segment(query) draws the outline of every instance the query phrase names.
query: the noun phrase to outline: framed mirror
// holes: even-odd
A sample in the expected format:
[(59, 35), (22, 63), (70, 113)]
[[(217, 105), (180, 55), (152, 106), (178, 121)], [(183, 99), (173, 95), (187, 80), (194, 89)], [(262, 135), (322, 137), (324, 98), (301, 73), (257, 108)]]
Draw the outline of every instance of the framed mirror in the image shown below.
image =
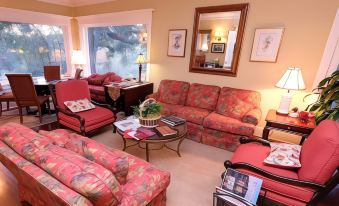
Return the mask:
[(206, 7), (195, 8), (195, 15), (190, 63), (190, 72), (202, 73), (229, 76), (236, 76), (245, 25), (248, 8), (248, 4), (233, 4), (235, 5), (230, 5)]

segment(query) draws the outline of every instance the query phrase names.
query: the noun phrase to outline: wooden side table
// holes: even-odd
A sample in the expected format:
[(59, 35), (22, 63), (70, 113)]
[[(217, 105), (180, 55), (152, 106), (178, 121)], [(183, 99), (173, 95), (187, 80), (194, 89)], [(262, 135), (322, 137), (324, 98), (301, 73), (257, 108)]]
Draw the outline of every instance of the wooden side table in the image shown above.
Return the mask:
[(144, 101), (146, 96), (153, 93), (153, 87), (154, 87), (153, 83), (147, 82), (143, 82), (132, 86), (126, 87), (120, 89), (120, 96), (115, 103), (110, 97), (108, 93), (108, 89), (106, 85), (105, 88), (105, 94), (107, 103), (118, 106), (117, 107), (117, 112), (121, 111), (125, 111), (126, 116), (132, 115), (133, 114), (133, 110), (130, 106), (139, 105), (141, 101), (142, 102)]
[(262, 138), (267, 140), (270, 130), (276, 130), (285, 132), (301, 136), (302, 138), (300, 142), (300, 145), (304, 142), (305, 138), (311, 133), (316, 126), (315, 120), (314, 118), (310, 119), (310, 121), (306, 123), (301, 122), (298, 118), (294, 118), (290, 117), (287, 115), (280, 115), (276, 113), (276, 110), (269, 110), (265, 120), (266, 121), (266, 125), (264, 129)]

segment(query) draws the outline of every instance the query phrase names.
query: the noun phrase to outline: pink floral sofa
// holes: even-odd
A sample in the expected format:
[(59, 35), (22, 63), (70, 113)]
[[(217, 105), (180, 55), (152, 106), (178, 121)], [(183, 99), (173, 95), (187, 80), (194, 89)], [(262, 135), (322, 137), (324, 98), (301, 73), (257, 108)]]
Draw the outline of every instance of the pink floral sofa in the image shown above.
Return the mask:
[(46, 205), (71, 206), (146, 206), (166, 206), (166, 189), (170, 182), (170, 177), (169, 173), (158, 169), (146, 162), (133, 156), (118, 150), (111, 149), (95, 141), (79, 135), (62, 129), (51, 131), (40, 131), (37, 133), (30, 129), (18, 124), (13, 123), (9, 123), (0, 127), (0, 160), (13, 174), (18, 179), (21, 200), (29, 203), (35, 206)]
[(163, 115), (176, 115), (187, 120), (189, 138), (198, 142), (229, 150), (234, 151), (239, 144), (239, 138), (242, 136), (252, 137), (254, 132), (255, 125), (257, 125), (261, 117), (260, 102), (261, 98), (260, 93), (254, 91), (238, 89), (226, 87), (221, 88), (217, 86), (207, 85), (194, 83), (192, 84), (183, 81), (167, 80), (162, 80), (156, 93), (148, 96), (148, 98), (154, 98), (163, 105), (162, 112)]

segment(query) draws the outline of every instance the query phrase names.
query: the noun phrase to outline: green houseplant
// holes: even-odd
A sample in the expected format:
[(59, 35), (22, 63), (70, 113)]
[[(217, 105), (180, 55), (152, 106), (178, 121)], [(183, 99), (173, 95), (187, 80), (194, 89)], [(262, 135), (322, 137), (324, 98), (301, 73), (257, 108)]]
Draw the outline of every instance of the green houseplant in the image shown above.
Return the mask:
[[(338, 121), (339, 119), (339, 66), (336, 71), (332, 73), (332, 75), (322, 80), (318, 85), (313, 91), (313, 93), (314, 94), (318, 94), (319, 95), (318, 100), (314, 103), (307, 106), (306, 110), (314, 113), (315, 114), (316, 122), (318, 123), (325, 119), (335, 120)], [(311, 94), (304, 96), (304, 99), (309, 96), (312, 95), (312, 94)]]
[(151, 98), (146, 100), (138, 106), (134, 106), (132, 107), (133, 109), (134, 116), (138, 117), (139, 119), (140, 124), (145, 127), (153, 127), (158, 126), (161, 116), (161, 111), (162, 105), (158, 103), (157, 103), (155, 99), (154, 99)]

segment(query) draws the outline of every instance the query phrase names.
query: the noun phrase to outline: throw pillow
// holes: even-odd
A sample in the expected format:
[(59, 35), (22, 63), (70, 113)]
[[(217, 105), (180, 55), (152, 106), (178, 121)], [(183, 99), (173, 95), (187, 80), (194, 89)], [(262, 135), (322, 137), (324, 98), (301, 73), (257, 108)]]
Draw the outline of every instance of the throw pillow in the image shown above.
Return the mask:
[(101, 165), (112, 172), (120, 184), (125, 184), (129, 168), (129, 163), (127, 154), (118, 150), (113, 149), (109, 148), (104, 145), (97, 142), (86, 137), (84, 137), (75, 133), (69, 135), (71, 141), (65, 144), (65, 148), (74, 152), (96, 163)]
[(96, 107), (87, 99), (80, 99), (82, 100), (69, 101), (65, 101), (64, 103), (70, 111), (71, 110), (73, 113), (80, 112), (88, 110), (93, 109)]
[(92, 85), (101, 86), (102, 86), (103, 83), (106, 77), (106, 75), (99, 75), (89, 78), (87, 78), (88, 84)]
[(269, 155), (264, 161), (266, 163), (272, 165), (281, 167), (294, 168), (300, 168), (301, 166), (299, 158), (300, 157), (301, 147), (300, 145), (289, 144), (283, 143), (276, 143), (270, 142), (271, 151)]
[(64, 147), (66, 143), (70, 141), (69, 134), (70, 136), (70, 132), (68, 130), (62, 129), (55, 129), (57, 130), (49, 131), (39, 130), (39, 134), (40, 134), (44, 136), (53, 142), (53, 144), (58, 145), (56, 146)]

